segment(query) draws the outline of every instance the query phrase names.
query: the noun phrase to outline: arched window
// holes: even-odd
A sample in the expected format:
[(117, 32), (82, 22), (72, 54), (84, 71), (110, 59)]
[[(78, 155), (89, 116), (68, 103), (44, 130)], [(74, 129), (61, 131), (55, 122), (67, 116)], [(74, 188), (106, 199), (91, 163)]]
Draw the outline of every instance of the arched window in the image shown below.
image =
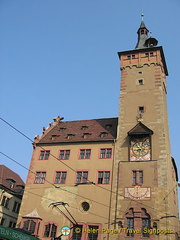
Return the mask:
[(150, 216), (147, 212), (146, 209), (142, 208), (141, 210), (142, 224), (142, 237), (149, 237), (149, 233), (148, 230), (150, 227)]
[[(127, 230), (126, 235), (132, 237), (133, 237), (140, 234), (143, 236), (141, 237), (149, 237), (149, 234), (148, 229), (149, 229), (151, 225), (151, 221), (150, 216), (145, 208), (141, 208), (136, 206), (137, 207), (132, 207), (127, 211), (125, 215), (126, 219), (126, 222), (125, 220)], [(143, 231), (138, 231), (140, 229)]]

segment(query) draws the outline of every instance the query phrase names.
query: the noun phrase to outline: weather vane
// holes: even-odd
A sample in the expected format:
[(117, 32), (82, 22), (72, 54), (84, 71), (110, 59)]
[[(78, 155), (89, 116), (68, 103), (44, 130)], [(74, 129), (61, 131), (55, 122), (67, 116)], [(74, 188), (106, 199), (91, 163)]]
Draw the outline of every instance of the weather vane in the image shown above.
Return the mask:
[(144, 19), (144, 13), (142, 11), (141, 18), (142, 16), (142, 22)]

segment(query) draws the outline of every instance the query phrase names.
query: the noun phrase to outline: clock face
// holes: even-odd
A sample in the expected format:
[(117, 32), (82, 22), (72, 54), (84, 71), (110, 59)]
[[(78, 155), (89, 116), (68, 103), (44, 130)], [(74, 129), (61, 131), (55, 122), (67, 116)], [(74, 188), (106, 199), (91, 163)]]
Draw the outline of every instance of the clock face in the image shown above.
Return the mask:
[(150, 140), (148, 136), (147, 138), (133, 139), (131, 139), (130, 154), (130, 159), (131, 161), (144, 160), (150, 160)]
[(148, 153), (150, 149), (149, 150), (149, 145), (145, 142), (140, 141), (136, 143), (135, 143), (132, 148), (133, 151), (135, 155), (139, 156), (143, 156), (147, 154)]

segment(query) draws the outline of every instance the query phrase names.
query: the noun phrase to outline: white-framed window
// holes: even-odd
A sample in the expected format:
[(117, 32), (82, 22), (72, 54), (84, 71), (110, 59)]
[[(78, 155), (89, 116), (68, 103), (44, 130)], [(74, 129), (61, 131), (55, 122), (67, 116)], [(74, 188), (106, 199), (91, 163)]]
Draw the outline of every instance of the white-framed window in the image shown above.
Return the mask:
[(88, 171), (77, 171), (76, 180), (76, 184), (81, 183), (86, 183), (88, 178)]
[(110, 180), (110, 171), (98, 171), (98, 179), (97, 183), (100, 184), (109, 184)]
[(111, 158), (112, 154), (112, 148), (103, 148), (101, 149), (100, 150), (100, 158), (103, 158), (101, 159), (106, 158)]
[(46, 172), (36, 172), (35, 180), (34, 183), (39, 184), (43, 184), (45, 181), (46, 176)]
[(67, 172), (65, 171), (56, 171), (56, 175), (54, 183), (60, 184), (64, 184), (66, 180)]
[(79, 158), (82, 159), (90, 159), (91, 151), (91, 149), (80, 149), (80, 154)]

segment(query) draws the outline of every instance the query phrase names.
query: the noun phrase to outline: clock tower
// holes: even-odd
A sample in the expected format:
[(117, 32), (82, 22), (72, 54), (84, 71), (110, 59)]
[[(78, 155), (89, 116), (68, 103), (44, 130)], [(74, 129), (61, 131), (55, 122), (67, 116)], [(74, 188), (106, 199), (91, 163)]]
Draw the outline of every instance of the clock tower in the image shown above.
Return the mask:
[(167, 92), (166, 83), (166, 76), (168, 76), (168, 72), (164, 55), (163, 49), (155, 38), (147, 36), (149, 32), (142, 18), (140, 26), (137, 32), (138, 36), (138, 40), (135, 49), (126, 51), (117, 52), (120, 60), (121, 80), (120, 105), (119, 111), (118, 130), (115, 151), (114, 184), (114, 208), (112, 208), (112, 218), (114, 222), (114, 227), (119, 230), (119, 234), (115, 239), (139, 239), (143, 238), (154, 239), (177, 239), (178, 227), (178, 218), (177, 185), (178, 177), (175, 162), (171, 155), (168, 124), (168, 119), (166, 99)]

